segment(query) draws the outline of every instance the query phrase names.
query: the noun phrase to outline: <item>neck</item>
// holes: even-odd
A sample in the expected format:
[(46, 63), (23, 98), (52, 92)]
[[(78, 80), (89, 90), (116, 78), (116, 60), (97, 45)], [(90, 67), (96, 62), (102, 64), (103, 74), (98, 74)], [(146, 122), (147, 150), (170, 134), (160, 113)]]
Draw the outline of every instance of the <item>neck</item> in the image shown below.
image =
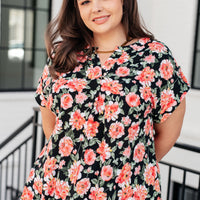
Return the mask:
[(98, 50), (111, 50), (115, 49), (116, 46), (119, 46), (127, 40), (126, 36), (124, 31), (119, 31), (121, 32), (117, 31), (119, 32), (116, 32), (112, 33), (114, 32), (107, 34), (93, 34), (94, 38), (94, 43), (95, 47), (98, 47)]

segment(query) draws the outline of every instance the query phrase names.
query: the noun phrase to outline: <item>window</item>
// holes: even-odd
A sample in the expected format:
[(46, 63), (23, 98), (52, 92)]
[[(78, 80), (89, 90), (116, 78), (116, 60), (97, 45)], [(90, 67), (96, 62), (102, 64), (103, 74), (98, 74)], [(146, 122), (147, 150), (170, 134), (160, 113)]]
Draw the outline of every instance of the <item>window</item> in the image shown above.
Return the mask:
[(200, 89), (200, 1), (198, 1), (198, 10), (197, 15), (196, 30), (195, 45), (194, 58), (193, 65), (192, 82), (192, 87), (198, 89)]
[[(191, 187), (185, 186), (184, 197), (184, 200), (198, 200), (198, 190)], [(181, 200), (183, 199), (182, 196), (182, 185), (178, 183), (174, 182), (173, 185), (173, 196), (172, 200)]]
[(1, 0), (1, 9), (0, 36), (0, 91), (23, 91), (32, 90), (36, 88), (38, 79), (41, 73), (46, 61), (46, 51), (44, 41), (44, 34), (46, 26), (50, 18), (51, 0)]

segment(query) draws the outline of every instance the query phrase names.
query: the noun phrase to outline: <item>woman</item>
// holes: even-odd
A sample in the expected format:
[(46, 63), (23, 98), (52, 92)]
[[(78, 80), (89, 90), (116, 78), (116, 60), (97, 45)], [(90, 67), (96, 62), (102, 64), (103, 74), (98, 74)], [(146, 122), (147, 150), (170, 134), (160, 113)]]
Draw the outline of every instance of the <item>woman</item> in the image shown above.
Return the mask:
[(51, 22), (48, 28), (46, 38), (47, 50), (50, 60), (45, 68), (36, 93), (36, 99), (41, 108), (43, 127), (48, 142), (37, 159), (25, 186), (21, 199), (88, 199), (95, 200), (112, 199), (130, 200), (161, 199), (159, 167), (158, 163), (162, 158), (172, 147), (179, 136), (185, 111), (185, 95), (189, 89), (188, 83), (173, 57), (168, 47), (164, 44), (154, 39), (153, 35), (144, 28), (140, 23), (137, 4), (137, 0), (64, 0), (58, 18)]

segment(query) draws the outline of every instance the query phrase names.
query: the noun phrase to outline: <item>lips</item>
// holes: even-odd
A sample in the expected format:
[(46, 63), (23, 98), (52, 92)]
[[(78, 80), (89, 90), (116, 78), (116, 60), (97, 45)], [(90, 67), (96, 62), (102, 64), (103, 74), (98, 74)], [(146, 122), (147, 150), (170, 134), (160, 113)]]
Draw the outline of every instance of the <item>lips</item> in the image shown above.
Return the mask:
[(92, 21), (98, 24), (100, 24), (104, 23), (109, 19), (110, 15), (106, 15), (102, 16), (93, 18), (93, 20)]

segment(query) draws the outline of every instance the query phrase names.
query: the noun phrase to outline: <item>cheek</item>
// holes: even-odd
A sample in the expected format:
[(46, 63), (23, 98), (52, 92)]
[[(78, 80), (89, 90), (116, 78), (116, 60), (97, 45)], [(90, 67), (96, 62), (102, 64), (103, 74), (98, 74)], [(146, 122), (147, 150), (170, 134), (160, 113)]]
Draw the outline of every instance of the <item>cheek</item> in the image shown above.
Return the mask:
[(88, 13), (87, 15), (88, 12), (84, 10), (85, 11), (81, 11), (80, 14), (81, 18), (85, 25), (88, 23)]

